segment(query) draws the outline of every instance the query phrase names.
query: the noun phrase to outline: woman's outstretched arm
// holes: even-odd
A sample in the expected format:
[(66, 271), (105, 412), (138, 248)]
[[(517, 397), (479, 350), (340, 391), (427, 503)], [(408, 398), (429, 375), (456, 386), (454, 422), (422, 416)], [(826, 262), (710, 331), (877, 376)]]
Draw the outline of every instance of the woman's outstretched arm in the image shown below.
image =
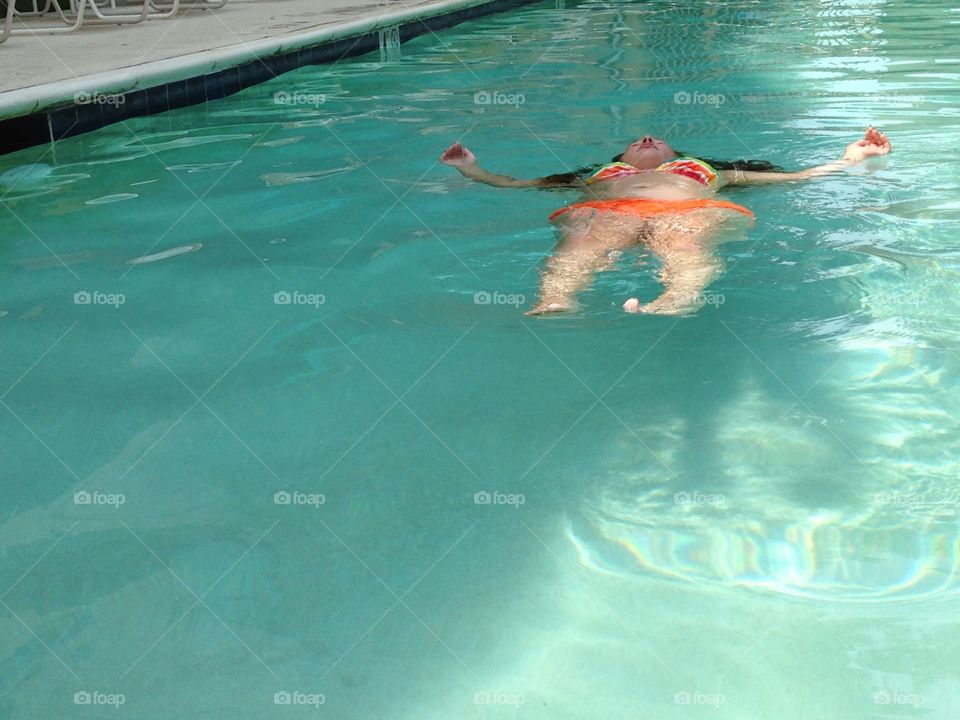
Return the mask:
[(891, 152), (891, 144), (886, 135), (870, 125), (867, 129), (863, 138), (847, 146), (841, 159), (830, 163), (791, 173), (774, 173), (733, 170), (722, 171), (724, 184), (739, 185), (766, 184), (805, 180), (840, 171), (869, 157), (886, 155)]
[(579, 187), (583, 182), (573, 176), (555, 176), (529, 180), (517, 179), (504, 175), (493, 174), (481, 168), (478, 164), (474, 154), (459, 143), (455, 143), (444, 151), (439, 161), (460, 171), (462, 175), (472, 180), (497, 187), (512, 188), (522, 188)]

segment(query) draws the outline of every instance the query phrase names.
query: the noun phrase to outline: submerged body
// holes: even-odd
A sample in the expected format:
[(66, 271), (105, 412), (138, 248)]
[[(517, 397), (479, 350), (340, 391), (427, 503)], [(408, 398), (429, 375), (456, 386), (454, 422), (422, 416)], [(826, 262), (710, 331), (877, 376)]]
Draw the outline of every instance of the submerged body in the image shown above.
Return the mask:
[(667, 289), (656, 301), (641, 307), (639, 301), (627, 300), (624, 310), (664, 314), (680, 313), (699, 305), (703, 290), (720, 269), (720, 262), (711, 251), (719, 236), (718, 227), (726, 220), (739, 215), (752, 218), (753, 214), (742, 206), (714, 198), (721, 176), (708, 164), (698, 159), (685, 157), (672, 159), (650, 170), (641, 170), (622, 162), (608, 164), (585, 180), (582, 199), (553, 213), (549, 219), (560, 228), (560, 242), (542, 277), (539, 302), (528, 314), (539, 314), (570, 309), (576, 293), (588, 286), (596, 272), (610, 268), (611, 254), (639, 245), (646, 246), (661, 263), (660, 279)]
[(525, 181), (492, 174), (480, 168), (471, 152), (457, 143), (446, 150), (440, 159), (473, 180), (500, 187), (577, 188), (583, 193), (578, 201), (553, 213), (549, 219), (559, 230), (559, 242), (542, 275), (539, 300), (527, 315), (567, 311), (574, 306), (576, 294), (590, 285), (595, 273), (610, 267), (611, 254), (638, 245), (646, 247), (661, 261), (662, 294), (647, 305), (633, 297), (622, 305), (628, 313), (681, 314), (700, 306), (703, 291), (722, 267), (712, 250), (721, 238), (720, 227), (734, 218), (753, 218), (752, 212), (743, 206), (715, 198), (717, 191), (726, 185), (771, 183), (806, 179), (837, 171), (870, 156), (889, 154), (891, 147), (884, 134), (870, 127), (862, 140), (849, 144), (841, 160), (794, 173), (754, 172), (735, 168), (719, 171), (700, 159), (678, 156), (665, 141), (647, 136), (629, 145), (623, 154), (585, 178), (573, 173)]

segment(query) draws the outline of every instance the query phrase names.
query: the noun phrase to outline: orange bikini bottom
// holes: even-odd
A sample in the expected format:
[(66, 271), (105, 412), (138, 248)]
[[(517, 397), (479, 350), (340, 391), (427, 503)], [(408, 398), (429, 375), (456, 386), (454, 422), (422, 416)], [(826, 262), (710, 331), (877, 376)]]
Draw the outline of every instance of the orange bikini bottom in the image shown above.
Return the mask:
[(710, 199), (666, 200), (660, 200), (637, 198), (628, 198), (580, 202), (557, 210), (548, 218), (551, 222), (568, 211), (584, 208), (628, 214), (640, 217), (652, 217), (664, 214), (680, 213), (709, 208), (728, 209), (738, 212), (753, 218), (754, 214), (748, 209), (732, 202)]

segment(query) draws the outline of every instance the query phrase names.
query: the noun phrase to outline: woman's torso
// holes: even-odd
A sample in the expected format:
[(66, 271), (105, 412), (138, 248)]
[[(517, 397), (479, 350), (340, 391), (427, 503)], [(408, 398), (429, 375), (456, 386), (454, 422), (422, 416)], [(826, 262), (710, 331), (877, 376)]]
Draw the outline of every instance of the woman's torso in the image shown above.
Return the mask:
[[(699, 171), (696, 176), (702, 178), (698, 180), (691, 177), (692, 173), (681, 174), (660, 169), (642, 171), (627, 167), (620, 163), (610, 164), (594, 175), (595, 179), (589, 180), (584, 192), (585, 199), (606, 199), (639, 198), (662, 200), (682, 200), (711, 197), (715, 194), (719, 179), (718, 175), (712, 168), (701, 161), (694, 161), (703, 166), (705, 177)], [(597, 178), (605, 171), (613, 176), (606, 179)], [(621, 166), (626, 172), (616, 170)]]

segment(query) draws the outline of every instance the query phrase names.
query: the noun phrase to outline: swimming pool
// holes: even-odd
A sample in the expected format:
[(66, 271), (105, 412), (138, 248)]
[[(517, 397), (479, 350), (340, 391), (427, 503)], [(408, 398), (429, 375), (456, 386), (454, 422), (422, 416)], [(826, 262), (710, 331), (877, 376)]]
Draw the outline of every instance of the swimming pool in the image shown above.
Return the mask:
[[(117, 705), (138, 717), (283, 717), (312, 713), (341, 718), (770, 718), (957, 717), (958, 706), (958, 436), (960, 175), (955, 162), (960, 71), (955, 39), (960, 14), (946, 3), (567, 2), (536, 5), (416, 39), (388, 63), (372, 56), (298, 71), (219, 102), (146, 118), (0, 159), (4, 359), (0, 387), (5, 499), (0, 509), (0, 707), (9, 718), (112, 717)], [(746, 239), (721, 246), (727, 272), (710, 286), (714, 301), (689, 318), (628, 316), (619, 307), (629, 296), (655, 296), (655, 263), (633, 254), (598, 279), (577, 315), (527, 320), (540, 264), (554, 242), (545, 218), (571, 196), (473, 186), (435, 158), (459, 138), (492, 170), (528, 178), (606, 159), (647, 131), (694, 155), (764, 158), (792, 169), (831, 160), (872, 121), (890, 134), (895, 151), (886, 161), (810, 183), (732, 191), (758, 218)]]

